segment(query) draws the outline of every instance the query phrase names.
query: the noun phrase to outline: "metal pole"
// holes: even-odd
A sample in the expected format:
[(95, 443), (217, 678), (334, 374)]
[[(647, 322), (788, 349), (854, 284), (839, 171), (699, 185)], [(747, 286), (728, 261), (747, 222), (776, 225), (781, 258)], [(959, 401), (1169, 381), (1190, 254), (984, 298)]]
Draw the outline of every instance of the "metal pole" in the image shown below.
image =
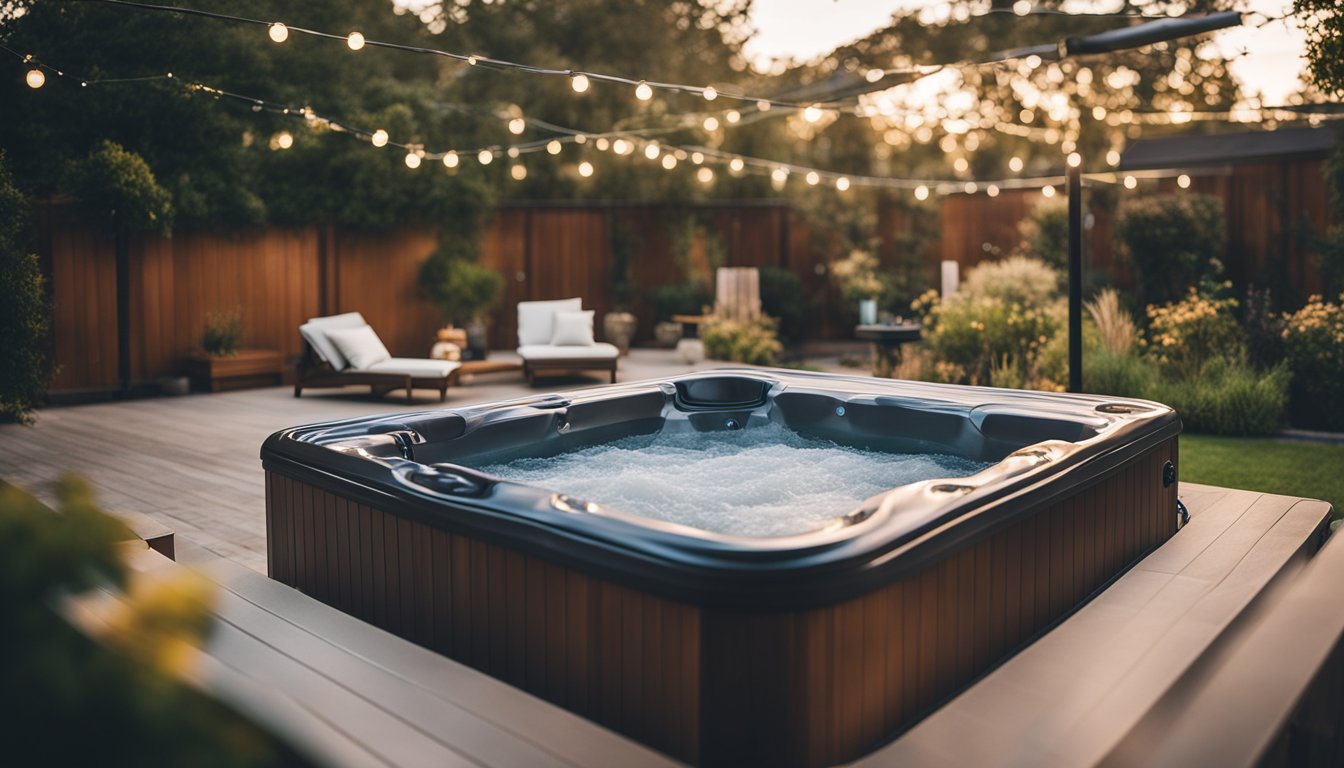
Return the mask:
[(1069, 267), (1068, 306), (1068, 336), (1069, 378), (1068, 391), (1080, 394), (1083, 390), (1082, 363), (1083, 344), (1082, 335), (1082, 304), (1083, 284), (1082, 237), (1081, 163), (1067, 166), (1066, 181), (1068, 200), (1068, 263)]

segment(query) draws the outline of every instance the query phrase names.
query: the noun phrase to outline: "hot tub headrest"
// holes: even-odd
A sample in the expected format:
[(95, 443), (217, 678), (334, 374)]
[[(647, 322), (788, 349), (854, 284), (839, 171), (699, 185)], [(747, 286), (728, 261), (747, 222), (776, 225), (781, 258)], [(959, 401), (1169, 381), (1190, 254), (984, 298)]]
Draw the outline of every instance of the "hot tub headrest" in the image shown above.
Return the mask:
[(676, 382), (676, 406), (682, 410), (694, 411), (698, 410), (751, 409), (765, 404), (771, 383), (765, 380), (741, 376), (709, 376)]

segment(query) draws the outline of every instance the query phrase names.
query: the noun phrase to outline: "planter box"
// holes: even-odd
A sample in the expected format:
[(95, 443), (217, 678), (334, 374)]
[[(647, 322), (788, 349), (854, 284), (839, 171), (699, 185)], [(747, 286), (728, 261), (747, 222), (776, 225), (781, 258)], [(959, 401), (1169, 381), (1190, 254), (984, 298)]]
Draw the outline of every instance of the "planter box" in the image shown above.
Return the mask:
[(193, 353), (188, 360), (188, 371), (194, 390), (216, 392), (239, 389), (281, 385), (283, 359), (280, 352), (272, 350), (244, 349), (231, 356), (211, 356), (201, 352)]

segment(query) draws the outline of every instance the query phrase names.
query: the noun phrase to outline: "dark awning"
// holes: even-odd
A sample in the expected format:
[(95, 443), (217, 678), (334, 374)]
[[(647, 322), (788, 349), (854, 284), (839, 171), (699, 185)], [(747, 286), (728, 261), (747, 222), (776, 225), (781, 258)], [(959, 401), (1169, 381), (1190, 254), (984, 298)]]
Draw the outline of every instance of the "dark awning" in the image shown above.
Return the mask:
[(1218, 164), (1300, 156), (1324, 157), (1332, 153), (1340, 130), (1333, 126), (1318, 127), (1285, 128), (1280, 130), (1208, 135), (1187, 135), (1137, 140), (1130, 143), (1122, 153), (1119, 170), (1147, 170)]

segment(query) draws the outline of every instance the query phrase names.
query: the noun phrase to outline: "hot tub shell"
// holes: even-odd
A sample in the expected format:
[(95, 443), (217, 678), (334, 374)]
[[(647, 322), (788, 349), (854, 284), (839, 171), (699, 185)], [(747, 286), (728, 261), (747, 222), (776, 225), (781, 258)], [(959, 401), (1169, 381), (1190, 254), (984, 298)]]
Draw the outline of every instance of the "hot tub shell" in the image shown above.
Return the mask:
[[(681, 759), (702, 764), (826, 765), (854, 759), (883, 743), (1063, 617), (1175, 532), (1178, 418), (1170, 409), (1150, 402), (771, 371), (702, 374), (473, 407), (354, 420), (282, 430), (261, 449), (266, 479), (269, 575), (360, 618), (517, 685)], [(504, 456), (551, 454), (637, 432), (746, 428), (774, 421), (807, 435), (880, 450), (952, 453), (999, 462), (973, 477), (911, 484), (873, 498), (827, 530), (783, 538), (728, 537), (629, 515), (551, 491), (500, 481), (472, 470)]]

